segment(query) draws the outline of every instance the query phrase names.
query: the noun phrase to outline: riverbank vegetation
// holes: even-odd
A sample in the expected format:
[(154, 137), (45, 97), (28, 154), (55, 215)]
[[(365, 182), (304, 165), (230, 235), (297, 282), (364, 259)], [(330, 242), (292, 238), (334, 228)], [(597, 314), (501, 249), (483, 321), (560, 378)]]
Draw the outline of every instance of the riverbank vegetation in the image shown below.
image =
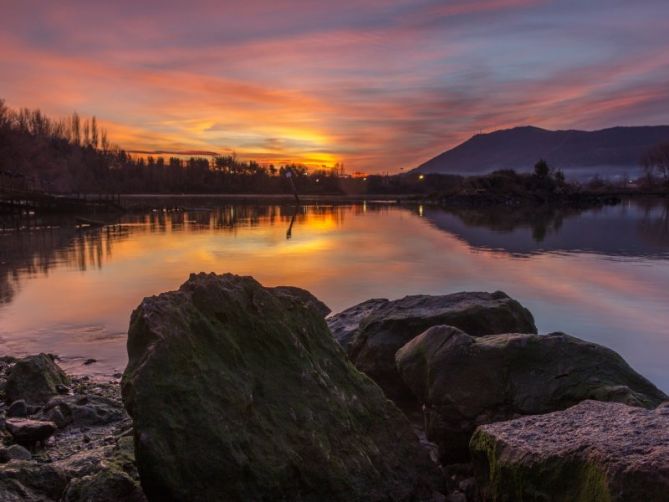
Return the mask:
[(456, 204), (547, 203), (563, 200), (570, 203), (587, 194), (667, 192), (669, 185), (669, 145), (659, 145), (640, 160), (646, 171), (646, 176), (637, 180), (626, 179), (616, 183), (596, 178), (585, 184), (567, 181), (562, 171), (553, 169), (542, 161), (538, 162), (533, 173), (519, 173), (510, 169), (479, 176), (468, 176), (410, 173), (394, 175), (347, 175), (342, 166), (312, 168), (294, 163), (281, 165), (261, 164), (252, 160), (241, 160), (233, 154), (207, 157), (194, 157), (150, 155), (132, 155), (111, 142), (106, 131), (94, 117), (84, 118), (75, 113), (64, 119), (52, 119), (38, 110), (11, 110), (0, 99), (0, 188), (16, 190), (37, 190), (52, 193), (153, 193), (162, 194), (201, 193), (234, 194), (273, 194), (292, 193), (295, 189), (301, 194), (358, 195), (373, 194), (415, 194)]

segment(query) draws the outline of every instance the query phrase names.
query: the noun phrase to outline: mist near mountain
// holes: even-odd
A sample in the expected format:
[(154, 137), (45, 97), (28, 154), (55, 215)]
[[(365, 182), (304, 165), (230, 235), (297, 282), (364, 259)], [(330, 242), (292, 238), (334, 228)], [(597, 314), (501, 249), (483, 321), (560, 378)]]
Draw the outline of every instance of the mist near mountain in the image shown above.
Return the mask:
[(661, 142), (669, 140), (669, 126), (616, 127), (595, 131), (565, 130), (552, 131), (531, 126), (525, 126), (476, 135), (463, 143), (431, 159), (417, 167), (413, 172), (470, 175), (483, 174), (502, 169), (514, 169), (520, 172), (529, 171), (540, 158), (546, 160), (551, 167), (560, 169), (573, 178), (585, 178), (597, 175), (610, 178), (625, 175), (640, 175), (640, 158), (647, 150)]

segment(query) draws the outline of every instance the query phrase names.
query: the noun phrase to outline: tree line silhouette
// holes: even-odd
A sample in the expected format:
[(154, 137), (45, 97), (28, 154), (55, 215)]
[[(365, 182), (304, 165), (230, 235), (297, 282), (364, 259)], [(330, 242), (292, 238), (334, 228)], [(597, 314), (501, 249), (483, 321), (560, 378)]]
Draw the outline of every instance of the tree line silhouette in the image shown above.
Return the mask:
[(0, 182), (6, 187), (37, 189), (57, 193), (251, 193), (268, 194), (293, 192), (288, 173), (300, 193), (343, 193), (362, 190), (366, 183), (344, 174), (342, 165), (314, 170), (297, 163), (262, 165), (255, 161), (242, 161), (233, 154), (209, 158), (191, 157), (134, 156), (110, 142), (107, 131), (99, 123), (95, 117), (83, 118), (76, 113), (64, 119), (52, 119), (40, 111), (23, 108), (17, 111), (9, 109), (0, 98)]
[[(144, 193), (177, 194), (185, 193), (230, 194), (238, 193), (267, 194), (293, 193), (293, 183), (300, 194), (434, 194), (439, 195), (491, 193), (523, 193), (546, 192), (550, 194), (574, 192), (583, 188), (601, 191), (619, 191), (620, 187), (596, 179), (584, 187), (566, 182), (563, 172), (552, 170), (543, 160), (536, 164), (533, 174), (523, 174), (508, 169), (486, 175), (465, 177), (456, 175), (409, 173), (391, 176), (387, 175), (348, 176), (340, 163), (331, 168), (311, 169), (297, 163), (263, 165), (255, 161), (242, 161), (233, 154), (209, 157), (192, 157), (134, 156), (110, 142), (106, 129), (94, 117), (82, 118), (75, 112), (68, 118), (52, 119), (40, 111), (23, 108), (17, 111), (9, 109), (0, 98), (0, 188), (31, 189), (55, 193)], [(650, 150), (641, 161), (648, 174), (642, 188), (669, 186), (669, 142)]]

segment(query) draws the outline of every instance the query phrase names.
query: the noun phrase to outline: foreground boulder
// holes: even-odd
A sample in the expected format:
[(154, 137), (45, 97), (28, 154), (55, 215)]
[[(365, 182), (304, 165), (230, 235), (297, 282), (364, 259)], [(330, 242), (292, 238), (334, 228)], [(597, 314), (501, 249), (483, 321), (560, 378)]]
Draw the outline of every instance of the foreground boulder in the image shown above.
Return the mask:
[(57, 427), (55, 423), (48, 421), (38, 420), (34, 420), (26, 418), (8, 418), (5, 424), (6, 428), (10, 433), (18, 444), (32, 448), (39, 443), (42, 444), (56, 431)]
[(586, 401), (564, 411), (481, 426), (471, 439), (472, 460), (485, 500), (508, 501), (533, 500), (570, 501), (598, 501), (645, 502), (666, 500), (669, 493), (669, 402), (652, 411), (616, 403)]
[(423, 500), (432, 496), (434, 468), (403, 415), (368, 378), (354, 368), (329, 333), (321, 312), (309, 303), (262, 286), (252, 278), (231, 275), (195, 274), (176, 291), (145, 299), (132, 315), (128, 341), (129, 362), (122, 381), (123, 400), (133, 419), (137, 465), (145, 493), (152, 500)]
[(360, 320), (349, 347), (348, 352), (356, 367), (375, 380), (389, 397), (399, 403), (413, 400), (412, 395), (400, 379), (395, 366), (395, 353), (405, 344), (432, 326), (446, 324), (459, 328), (473, 336), (510, 332), (536, 333), (536, 327), (531, 313), (504, 293), (465, 292), (441, 296), (417, 295), (393, 301), (375, 300), (376, 305), (360, 305), (331, 318), (329, 322), (331, 327), (338, 321), (338, 317), (347, 316), (351, 322), (356, 316), (352, 313), (370, 310)]
[(396, 357), (398, 369), (403, 379), (425, 408), (427, 437), (439, 445), (440, 458), (446, 463), (467, 460), (469, 438), (478, 425), (506, 420), (522, 415), (539, 414), (566, 408), (586, 399), (621, 402), (633, 406), (654, 407), (669, 398), (646, 379), (637, 373), (615, 351), (562, 333), (545, 335), (525, 334), (507, 334), (473, 337), (451, 326), (438, 326), (428, 330), (399, 350)]
[(24, 400), (28, 403), (35, 404), (43, 404), (70, 383), (66, 374), (58, 367), (50, 356), (44, 353), (18, 360), (9, 372), (5, 388), (6, 402), (11, 403), (18, 400)]

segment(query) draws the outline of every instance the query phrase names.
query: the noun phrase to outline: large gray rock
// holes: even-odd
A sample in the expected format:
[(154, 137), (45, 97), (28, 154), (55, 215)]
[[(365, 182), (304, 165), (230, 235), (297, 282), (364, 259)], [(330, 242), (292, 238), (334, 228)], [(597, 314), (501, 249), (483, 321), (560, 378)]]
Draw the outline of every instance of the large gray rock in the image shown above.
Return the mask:
[(65, 373), (57, 366), (48, 354), (40, 354), (33, 356), (29, 356), (17, 361), (15, 365), (10, 369), (5, 388), (6, 402), (11, 403), (20, 399), (32, 404), (42, 404), (58, 393), (59, 386), (69, 385), (69, 380)]
[[(399, 403), (410, 402), (414, 399), (399, 377), (395, 365), (395, 353), (404, 345), (430, 327), (445, 324), (457, 327), (473, 336), (510, 332), (537, 333), (532, 314), (520, 304), (500, 291), (494, 293), (476, 292), (465, 292), (439, 296), (418, 295), (370, 306), (371, 311), (361, 319), (350, 344), (348, 352), (356, 367), (376, 381), (390, 398)], [(362, 306), (354, 307), (363, 310)]]
[(339, 344), (348, 352), (356, 332), (362, 321), (374, 311), (386, 304), (389, 303), (389, 299), (370, 299), (366, 301), (349, 308), (337, 314), (331, 316), (326, 319), (329, 328), (332, 334)]
[(479, 427), (471, 440), (471, 456), (485, 500), (506, 501), (536, 500), (555, 501), (583, 501), (658, 502), (667, 500), (669, 495), (669, 402), (652, 411), (622, 404), (585, 401), (569, 409), (544, 415), (524, 417), (509, 421)]
[(146, 299), (132, 314), (128, 342), (129, 363), (122, 380), (123, 399), (134, 422), (136, 459), (144, 490), (150, 500), (419, 500), (432, 496), (434, 467), (404, 417), (373, 382), (356, 370), (330, 335), (320, 310), (294, 297), (262, 287), (254, 278), (230, 275), (194, 274), (179, 290)]
[(561, 333), (545, 335), (525, 334), (507, 334), (473, 337), (451, 326), (438, 326), (428, 330), (399, 350), (396, 357), (398, 369), (403, 379), (425, 408), (427, 437), (439, 445), (440, 457), (445, 463), (466, 460), (468, 453), (468, 442), (476, 426), (509, 419), (522, 415), (539, 414), (566, 408), (586, 399), (621, 402), (633, 406), (654, 407), (668, 398), (665, 394), (636, 372), (613, 350)]

